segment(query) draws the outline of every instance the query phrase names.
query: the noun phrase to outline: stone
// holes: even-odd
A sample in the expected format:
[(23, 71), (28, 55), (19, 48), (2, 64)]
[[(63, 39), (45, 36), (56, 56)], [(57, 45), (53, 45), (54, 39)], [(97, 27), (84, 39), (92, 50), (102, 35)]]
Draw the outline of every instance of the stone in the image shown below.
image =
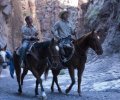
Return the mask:
[(10, 4), (9, 4), (3, 9), (3, 13), (7, 16), (11, 14), (12, 10), (12, 8)]

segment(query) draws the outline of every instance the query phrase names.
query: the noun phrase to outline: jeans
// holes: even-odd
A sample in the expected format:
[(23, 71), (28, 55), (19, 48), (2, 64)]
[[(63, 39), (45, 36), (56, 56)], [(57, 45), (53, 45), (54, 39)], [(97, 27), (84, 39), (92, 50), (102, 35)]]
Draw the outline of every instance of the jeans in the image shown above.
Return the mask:
[(20, 61), (24, 61), (26, 52), (28, 50), (30, 43), (29, 41), (25, 40), (22, 42), (22, 45), (20, 49)]
[(72, 41), (71, 37), (65, 37), (67, 38), (60, 39), (59, 43), (59, 47), (63, 47), (70, 46), (70, 45)]
[(60, 54), (62, 54), (64, 56), (69, 55), (67, 53), (68, 49), (72, 49), (72, 45), (71, 47), (72, 41), (70, 37), (67, 38), (64, 38), (60, 40), (59, 44), (60, 50)]

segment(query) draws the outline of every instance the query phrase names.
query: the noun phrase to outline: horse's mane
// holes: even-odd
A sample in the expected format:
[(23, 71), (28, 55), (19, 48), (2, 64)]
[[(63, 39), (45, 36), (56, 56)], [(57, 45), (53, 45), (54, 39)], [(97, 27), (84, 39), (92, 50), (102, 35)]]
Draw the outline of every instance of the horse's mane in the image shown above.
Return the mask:
[(45, 48), (49, 47), (49, 46), (51, 42), (52, 41), (45, 41), (43, 42), (36, 42), (34, 45), (35, 48)]
[[(46, 53), (48, 50), (49, 45), (50, 47), (51, 41), (45, 41), (43, 42), (38, 42), (34, 43), (30, 50), (32, 52), (30, 52), (33, 57), (37, 59), (42, 57), (45, 56), (45, 51)], [(47, 50), (47, 51), (46, 51), (46, 50)]]
[(76, 43), (80, 43), (90, 36), (91, 34), (91, 32), (89, 32), (83, 35), (78, 39), (74, 42)]

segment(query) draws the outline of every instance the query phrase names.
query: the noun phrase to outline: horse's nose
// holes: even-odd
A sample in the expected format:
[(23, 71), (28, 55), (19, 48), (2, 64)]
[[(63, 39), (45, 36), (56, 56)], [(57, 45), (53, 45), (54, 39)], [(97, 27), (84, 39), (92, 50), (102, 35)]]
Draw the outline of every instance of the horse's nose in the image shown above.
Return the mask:
[(2, 65), (4, 69), (7, 67), (7, 63), (4, 62)]

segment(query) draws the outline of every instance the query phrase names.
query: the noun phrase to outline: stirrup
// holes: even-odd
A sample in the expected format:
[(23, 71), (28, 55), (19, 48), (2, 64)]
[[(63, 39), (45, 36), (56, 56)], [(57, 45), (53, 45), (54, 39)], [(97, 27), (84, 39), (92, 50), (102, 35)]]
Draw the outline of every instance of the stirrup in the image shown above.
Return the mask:
[(67, 62), (68, 60), (65, 58), (63, 58), (63, 62)]

